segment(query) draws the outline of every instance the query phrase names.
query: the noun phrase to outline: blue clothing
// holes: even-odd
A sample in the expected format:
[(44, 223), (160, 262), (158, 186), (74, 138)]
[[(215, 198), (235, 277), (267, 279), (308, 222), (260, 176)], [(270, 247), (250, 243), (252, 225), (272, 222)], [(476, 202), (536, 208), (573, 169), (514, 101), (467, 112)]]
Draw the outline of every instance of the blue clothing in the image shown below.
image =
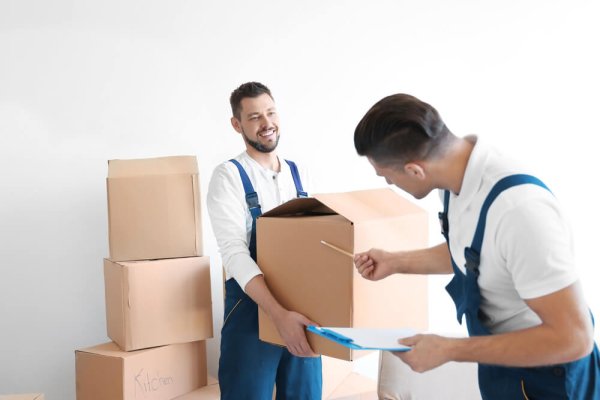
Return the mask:
[[(276, 386), (276, 400), (315, 400), (321, 398), (322, 392), (321, 357), (307, 358), (294, 356), (284, 347), (264, 342), (258, 339), (258, 306), (242, 289), (234, 279), (229, 279), (225, 284), (225, 300), (224, 321), (221, 333), (221, 353), (219, 361), (219, 380), (221, 388), (221, 400), (271, 400), (274, 386)], [(235, 160), (230, 160), (237, 166), (244, 188), (247, 204), (252, 217), (252, 229), (249, 247), (251, 256), (256, 262), (256, 219), (262, 214), (257, 194), (254, 190), (249, 178), (241, 165)], [(286, 160), (291, 169), (298, 197), (306, 197), (296, 166), (293, 162)]]
[[(479, 385), (483, 400), (528, 399), (556, 400), (561, 399), (583, 400), (600, 399), (600, 354), (595, 343), (592, 353), (576, 361), (557, 365), (527, 368), (507, 367), (493, 365), (479, 364)], [(452, 258), (454, 277), (446, 288), (456, 305), (459, 324), (465, 314), (469, 336), (491, 335), (485, 325), (486, 317), (480, 308), (481, 296), (478, 284), (481, 246), (484, 234), (487, 213), (495, 198), (508, 188), (523, 184), (533, 184), (549, 190), (539, 179), (528, 175), (511, 175), (498, 181), (488, 195), (482, 207), (471, 247), (465, 248), (465, 274), (460, 270)], [(448, 219), (449, 193), (447, 190), (444, 194), (444, 211), (439, 214), (443, 234), (449, 244), (449, 228)]]

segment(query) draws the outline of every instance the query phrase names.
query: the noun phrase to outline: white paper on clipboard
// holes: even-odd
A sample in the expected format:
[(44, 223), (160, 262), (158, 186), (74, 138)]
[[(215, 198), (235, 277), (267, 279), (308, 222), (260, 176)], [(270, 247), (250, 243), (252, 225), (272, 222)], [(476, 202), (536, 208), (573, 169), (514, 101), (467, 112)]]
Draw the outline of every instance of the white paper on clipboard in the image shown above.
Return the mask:
[(350, 328), (309, 326), (307, 330), (340, 344), (353, 349), (366, 350), (409, 351), (410, 347), (398, 343), (398, 339), (412, 336), (418, 333), (414, 330), (409, 328), (393, 328), (389, 329), (375, 328)]

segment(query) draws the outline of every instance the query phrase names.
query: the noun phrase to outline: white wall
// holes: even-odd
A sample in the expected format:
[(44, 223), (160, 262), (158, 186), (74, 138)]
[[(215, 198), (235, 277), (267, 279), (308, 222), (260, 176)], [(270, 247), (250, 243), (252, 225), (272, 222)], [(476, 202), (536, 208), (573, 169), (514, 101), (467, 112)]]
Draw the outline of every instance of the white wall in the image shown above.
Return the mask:
[[(591, 308), (600, 316), (600, 296), (594, 284), (597, 276), (596, 240), (600, 219), (597, 208), (596, 168), (597, 150), (589, 143), (599, 136), (599, 3), (591, 0), (426, 1), (227, 1), (219, 2), (138, 0), (134, 1), (0, 0), (0, 393), (42, 391), (49, 400), (74, 400), (74, 350), (106, 341), (102, 259), (108, 253), (105, 181), (107, 159), (190, 154), (198, 155), (204, 196), (213, 166), (241, 151), (242, 142), (229, 126), (228, 94), (246, 80), (261, 80), (272, 88), (283, 120), (281, 151), (319, 175), (321, 191), (346, 191), (384, 185), (352, 148), (353, 129), (368, 107), (387, 94), (409, 92), (435, 105), (457, 135), (476, 133), (533, 165), (566, 207), (575, 229), (580, 272)], [(447, 278), (431, 279), (431, 330), (462, 333), (452, 317), (454, 310), (442, 287)], [(213, 259), (215, 330), (217, 334), (222, 320), (219, 259), (205, 215), (205, 250)], [(432, 241), (439, 242), (436, 214), (440, 206), (432, 195), (419, 203), (431, 211)], [(209, 342), (209, 369), (216, 373), (218, 336)]]

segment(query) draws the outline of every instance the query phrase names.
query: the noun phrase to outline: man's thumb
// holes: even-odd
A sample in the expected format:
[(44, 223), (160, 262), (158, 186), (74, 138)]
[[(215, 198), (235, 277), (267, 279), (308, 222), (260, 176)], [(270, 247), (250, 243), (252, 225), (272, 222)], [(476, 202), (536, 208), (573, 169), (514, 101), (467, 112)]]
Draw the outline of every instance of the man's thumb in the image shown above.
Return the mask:
[(418, 335), (414, 335), (416, 336), (407, 337), (398, 339), (398, 343), (403, 345), (411, 347), (415, 345), (417, 343), (418, 339)]

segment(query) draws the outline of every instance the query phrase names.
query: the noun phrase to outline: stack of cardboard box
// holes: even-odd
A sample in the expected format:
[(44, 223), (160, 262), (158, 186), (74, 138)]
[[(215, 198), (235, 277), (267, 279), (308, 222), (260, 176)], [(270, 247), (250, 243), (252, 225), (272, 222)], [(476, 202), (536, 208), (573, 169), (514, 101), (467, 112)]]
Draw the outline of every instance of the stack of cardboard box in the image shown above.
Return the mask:
[(107, 179), (110, 257), (104, 260), (107, 332), (111, 342), (76, 351), (76, 391), (78, 400), (121, 400), (142, 398), (156, 400), (169, 400), (191, 392), (207, 384), (206, 339), (213, 336), (209, 257), (203, 257), (197, 160), (192, 155), (146, 159), (109, 161)]

